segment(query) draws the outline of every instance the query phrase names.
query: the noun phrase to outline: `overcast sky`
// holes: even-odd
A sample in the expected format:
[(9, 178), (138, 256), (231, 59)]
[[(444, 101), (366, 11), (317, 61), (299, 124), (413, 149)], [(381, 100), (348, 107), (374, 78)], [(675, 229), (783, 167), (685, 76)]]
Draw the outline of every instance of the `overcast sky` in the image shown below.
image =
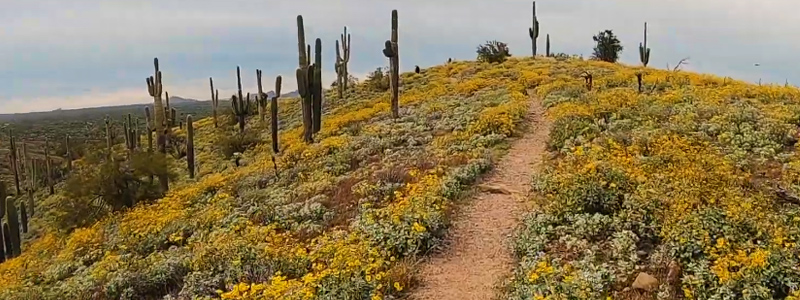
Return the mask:
[[(399, 10), (401, 69), (442, 64), (450, 57), (457, 59), (474, 59), (476, 46), (490, 39), (507, 42), (513, 55), (531, 55), (527, 30), (531, 22), (531, 2), (508, 0), (369, 1), (365, 0), (332, 1), (314, 0), (105, 0), (27, 0), (5, 2), (0, 13), (0, 113), (38, 111), (54, 109), (149, 102), (145, 80), (153, 71), (152, 58), (159, 57), (164, 75), (164, 87), (171, 95), (209, 100), (208, 76), (213, 76), (223, 98), (235, 92), (235, 66), (242, 66), (244, 86), (255, 89), (255, 68), (264, 70), (265, 84), (271, 91), (276, 74), (284, 75), (283, 91), (295, 90), (294, 71), (297, 65), (296, 16), (301, 13), (305, 17), (307, 42), (319, 37), (323, 42), (324, 82), (333, 82), (334, 42), (346, 24), (352, 34), (351, 72), (358, 77), (388, 63), (381, 53), (383, 43), (390, 35), (390, 11)], [(800, 53), (800, 40), (794, 38), (800, 31), (800, 0), (636, 0), (538, 0), (537, 7), (541, 27), (540, 48), (543, 52), (545, 34), (550, 33), (553, 52), (590, 55), (593, 45), (592, 36), (603, 29), (612, 29), (623, 43), (622, 63), (638, 64), (638, 43), (642, 40), (642, 23), (648, 21), (651, 66), (661, 68), (674, 64), (682, 58), (691, 56), (689, 70), (712, 73), (753, 81), (800, 83), (800, 71), (795, 53)]]

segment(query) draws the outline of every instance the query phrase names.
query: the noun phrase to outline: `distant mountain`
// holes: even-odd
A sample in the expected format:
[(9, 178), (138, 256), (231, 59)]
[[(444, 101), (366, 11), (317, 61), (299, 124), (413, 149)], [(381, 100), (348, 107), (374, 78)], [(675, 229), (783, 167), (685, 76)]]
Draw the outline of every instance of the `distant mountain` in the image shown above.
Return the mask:
[(190, 103), (194, 103), (199, 102), (199, 100), (187, 98), (184, 98), (176, 96), (172, 96), (169, 98), (170, 104), (177, 104)]

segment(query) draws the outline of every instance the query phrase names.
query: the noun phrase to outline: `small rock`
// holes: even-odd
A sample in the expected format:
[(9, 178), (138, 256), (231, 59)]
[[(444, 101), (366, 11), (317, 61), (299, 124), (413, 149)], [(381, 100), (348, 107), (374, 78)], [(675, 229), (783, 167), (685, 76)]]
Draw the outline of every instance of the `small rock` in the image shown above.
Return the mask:
[(633, 283), (631, 288), (644, 290), (652, 292), (656, 290), (659, 284), (658, 280), (654, 277), (644, 272), (640, 272)]
[(502, 186), (496, 185), (481, 184), (480, 186), (479, 184), (479, 188), (482, 192), (486, 192), (494, 194), (499, 194), (510, 195), (511, 193), (508, 189)]

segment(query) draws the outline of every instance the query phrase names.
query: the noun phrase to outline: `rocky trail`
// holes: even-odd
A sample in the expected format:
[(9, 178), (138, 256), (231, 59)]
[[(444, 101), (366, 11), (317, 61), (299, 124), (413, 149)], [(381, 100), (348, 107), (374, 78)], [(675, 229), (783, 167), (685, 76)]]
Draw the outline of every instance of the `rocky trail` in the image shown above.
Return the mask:
[(419, 280), (421, 284), (419, 288), (412, 292), (410, 299), (419, 300), (442, 300), (493, 299), (497, 293), (496, 285), (513, 270), (513, 255), (510, 244), (514, 230), (519, 222), (524, 206), (524, 200), (529, 191), (529, 183), (532, 175), (539, 167), (542, 156), (546, 150), (546, 141), (549, 134), (550, 125), (544, 117), (545, 110), (538, 98), (532, 97), (529, 113), (526, 119), (528, 127), (523, 136), (513, 141), (508, 153), (504, 156), (494, 169), (478, 186), (478, 190), (457, 215), (454, 220), (445, 242), (446, 246), (440, 253), (434, 254), (420, 266)]

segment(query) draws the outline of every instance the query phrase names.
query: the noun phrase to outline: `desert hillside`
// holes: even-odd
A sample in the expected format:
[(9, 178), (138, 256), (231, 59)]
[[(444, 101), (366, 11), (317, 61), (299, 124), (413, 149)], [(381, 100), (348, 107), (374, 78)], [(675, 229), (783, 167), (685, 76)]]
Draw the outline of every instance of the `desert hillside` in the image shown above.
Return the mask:
[[(412, 296), (434, 280), (415, 272), (437, 262), (423, 259), (433, 253), (447, 253), (448, 228), (469, 202), (475, 183), (504, 170), (494, 169), (509, 151), (518, 159), (537, 143), (543, 150), (527, 152), (538, 162), (530, 177), (518, 180), (532, 192), (501, 190), (514, 182), (499, 182), (487, 193), (519, 197), (522, 221), (513, 238), (513, 255), (499, 271), (508, 275), (486, 285), (500, 284), (502, 299), (649, 299), (784, 298), (798, 293), (800, 221), (800, 164), (794, 148), (800, 123), (800, 91), (793, 87), (755, 85), (710, 75), (642, 68), (562, 56), (509, 59), (501, 63), (459, 61), (400, 74), (399, 118), (392, 118), (391, 93), (364, 81), (340, 98), (328, 90), (322, 110), (321, 128), (310, 143), (304, 142), (300, 99), (284, 99), (279, 106), (278, 153), (273, 153), (269, 117), (263, 122), (256, 113), (246, 118), (247, 143), (229, 141), (240, 128), (230, 111), (221, 115), (218, 129), (210, 117), (196, 121), (193, 129), (197, 176), (189, 177), (184, 156), (166, 157), (171, 187), (164, 197), (153, 199), (85, 221), (69, 219), (95, 208), (70, 197), (69, 181), (59, 184), (54, 195), (37, 194), (36, 212), (23, 239), (21, 255), (0, 264), (0, 298), (5, 299), (328, 299), (392, 299)], [(97, 175), (91, 158), (75, 161), (75, 174), (88, 178)], [(533, 126), (529, 116), (536, 105), (542, 109), (544, 126)], [(437, 290), (464, 288), (463, 282), (444, 282)], [(121, 145), (114, 145), (114, 155), (136, 157)], [(187, 138), (185, 128), (175, 128), (175, 138)], [(222, 145), (242, 145), (240, 156)], [(58, 227), (66, 221), (78, 224), (68, 228)], [(534, 139), (525, 137), (547, 129)]]

